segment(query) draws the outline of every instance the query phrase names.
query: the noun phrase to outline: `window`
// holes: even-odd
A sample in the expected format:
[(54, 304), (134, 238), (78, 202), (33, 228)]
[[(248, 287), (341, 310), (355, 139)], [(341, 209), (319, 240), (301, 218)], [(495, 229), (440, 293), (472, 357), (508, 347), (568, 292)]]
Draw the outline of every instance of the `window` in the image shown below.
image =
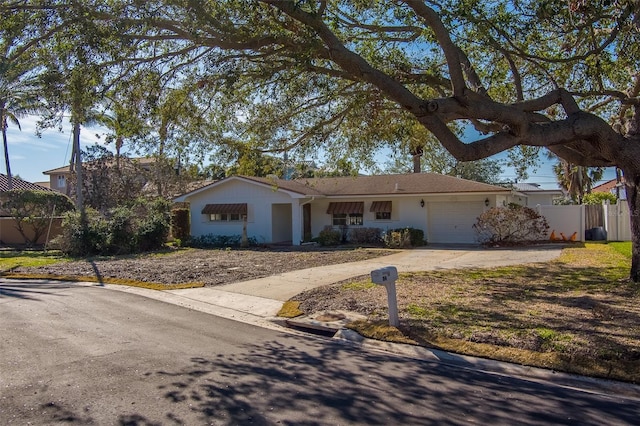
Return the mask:
[(57, 178), (57, 186), (58, 188), (62, 188), (66, 187), (66, 181), (65, 176), (61, 175), (58, 175)]
[(332, 216), (332, 222), (333, 226), (356, 225), (363, 225), (363, 215), (359, 213), (352, 213), (348, 214), (344, 213), (334, 213)]
[(369, 211), (375, 213), (375, 220), (391, 220), (392, 205), (392, 201), (373, 201)]
[(217, 213), (213, 214), (210, 214), (210, 221), (239, 221), (241, 220), (241, 216), (240, 214), (228, 213)]

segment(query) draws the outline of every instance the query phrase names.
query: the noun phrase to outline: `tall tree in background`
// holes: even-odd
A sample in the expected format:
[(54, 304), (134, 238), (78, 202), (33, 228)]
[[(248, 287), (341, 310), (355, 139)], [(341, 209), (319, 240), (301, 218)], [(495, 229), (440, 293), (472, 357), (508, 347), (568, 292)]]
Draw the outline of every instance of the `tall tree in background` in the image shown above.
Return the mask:
[(34, 114), (40, 112), (42, 108), (39, 96), (40, 85), (32, 70), (33, 64), (18, 53), (13, 52), (11, 44), (4, 40), (0, 40), (0, 125), (2, 132), (5, 165), (9, 191), (13, 188), (13, 178), (11, 170), (7, 136), (7, 128), (11, 122), (21, 130), (20, 119), (29, 114)]
[[(324, 148), (342, 158), (347, 151), (356, 156), (387, 145), (406, 123), (417, 122), (429, 131), (457, 161), (475, 161), (506, 151), (522, 154), (543, 146), (570, 163), (585, 167), (617, 166), (623, 170), (631, 212), (633, 241), (631, 279), (640, 282), (640, 149), (640, 42), (638, 1), (523, 0), (486, 2), (448, 0), (434, 4), (418, 0), (381, 1), (311, 0), (222, 0), (214, 2), (120, 1), (113, 2), (38, 0), (0, 4), (4, 17), (13, 13), (40, 13), (45, 17), (24, 32), (24, 38), (81, 27), (69, 43), (93, 43), (98, 32), (107, 44), (126, 43), (123, 49), (106, 49), (114, 56), (103, 61), (106, 67), (118, 66), (113, 75), (151, 63), (160, 65), (167, 85), (193, 88), (213, 116), (229, 119), (229, 133), (238, 140), (260, 141), (264, 150), (313, 152)], [(483, 136), (473, 142), (462, 141), (457, 129), (464, 124), (473, 125)]]
[(600, 180), (604, 173), (604, 169), (599, 167), (585, 167), (572, 164), (562, 159), (560, 159), (553, 167), (560, 188), (566, 191), (574, 203), (582, 204), (583, 198), (586, 194), (590, 194), (594, 183)]

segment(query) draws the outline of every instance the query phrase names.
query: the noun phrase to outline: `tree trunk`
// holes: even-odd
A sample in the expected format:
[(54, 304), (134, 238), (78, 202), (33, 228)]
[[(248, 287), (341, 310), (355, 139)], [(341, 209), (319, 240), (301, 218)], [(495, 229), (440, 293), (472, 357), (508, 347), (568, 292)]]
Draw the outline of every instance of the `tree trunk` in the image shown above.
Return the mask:
[(630, 212), (630, 218), (632, 245), (632, 261), (630, 275), (630, 279), (636, 283), (640, 282), (640, 193), (640, 170), (629, 171), (624, 169), (624, 176)]
[(80, 212), (82, 217), (84, 214), (83, 185), (83, 173), (81, 156), (80, 145), (80, 123), (73, 123), (73, 150), (75, 155), (72, 155), (73, 161), (75, 162), (76, 182), (76, 207)]
[(10, 163), (8, 151), (8, 146), (6, 134), (6, 125), (4, 122), (5, 118), (2, 116), (2, 130), (3, 142), (5, 162), (6, 167), (7, 183), (7, 189), (12, 191), (13, 187), (13, 180), (10, 167)]

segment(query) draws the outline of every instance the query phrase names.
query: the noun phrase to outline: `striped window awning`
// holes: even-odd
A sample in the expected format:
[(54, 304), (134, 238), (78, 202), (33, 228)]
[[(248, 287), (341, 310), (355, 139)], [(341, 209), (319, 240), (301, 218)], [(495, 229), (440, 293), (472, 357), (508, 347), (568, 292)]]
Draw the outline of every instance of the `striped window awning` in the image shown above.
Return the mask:
[(370, 212), (374, 212), (378, 213), (379, 212), (391, 213), (392, 211), (392, 201), (375, 201), (371, 203)]
[(331, 202), (328, 207), (327, 212), (329, 214), (363, 214), (364, 210), (364, 202)]
[(236, 203), (234, 204), (207, 204), (203, 209), (201, 214), (240, 214), (247, 215), (247, 203)]

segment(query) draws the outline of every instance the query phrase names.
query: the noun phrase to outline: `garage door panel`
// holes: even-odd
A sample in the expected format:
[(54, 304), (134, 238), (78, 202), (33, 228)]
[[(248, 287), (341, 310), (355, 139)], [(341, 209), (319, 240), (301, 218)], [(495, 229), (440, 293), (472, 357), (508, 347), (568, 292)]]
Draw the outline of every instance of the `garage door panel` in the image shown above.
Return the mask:
[(477, 243), (476, 235), (473, 229), (478, 217), (483, 211), (484, 207), (484, 203), (480, 202), (444, 202), (440, 203), (430, 203), (429, 208), (429, 230), (428, 241), (435, 243)]

